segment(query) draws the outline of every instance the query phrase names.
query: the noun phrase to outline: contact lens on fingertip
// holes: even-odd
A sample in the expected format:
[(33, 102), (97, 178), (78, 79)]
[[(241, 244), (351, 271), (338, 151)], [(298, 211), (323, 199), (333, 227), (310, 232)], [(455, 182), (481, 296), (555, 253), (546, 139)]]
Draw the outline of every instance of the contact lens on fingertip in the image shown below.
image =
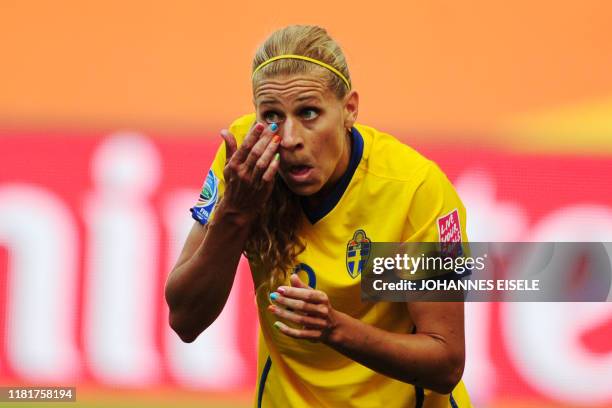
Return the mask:
[(275, 131), (278, 129), (278, 125), (276, 123), (272, 123), (271, 125), (270, 123), (270, 127), (269, 125), (270, 130), (274, 132)]

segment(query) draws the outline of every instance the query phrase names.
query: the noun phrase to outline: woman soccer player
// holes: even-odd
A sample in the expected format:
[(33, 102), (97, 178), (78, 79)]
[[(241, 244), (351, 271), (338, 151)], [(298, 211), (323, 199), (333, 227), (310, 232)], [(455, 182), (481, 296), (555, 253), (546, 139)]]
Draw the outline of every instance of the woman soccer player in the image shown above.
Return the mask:
[(447, 178), (436, 165), (389, 135), (356, 123), (359, 99), (352, 86), (344, 54), (323, 28), (311, 26), (291, 26), (273, 33), (258, 50), (253, 62), (253, 97), (256, 113), (240, 118), (220, 134), (224, 140), (208, 173), (199, 201), (191, 210), (196, 222), (168, 279), (165, 292), (170, 311), (170, 325), (185, 342), (191, 342), (217, 318), (228, 298), (241, 254), (247, 255), (254, 279), (260, 323), (258, 370), (259, 376), (255, 405), (261, 407), (470, 407), (469, 397), (461, 380), (465, 360), (463, 303), (425, 303), (361, 302), (360, 276), (371, 242), (428, 242), (465, 240), (465, 209)]

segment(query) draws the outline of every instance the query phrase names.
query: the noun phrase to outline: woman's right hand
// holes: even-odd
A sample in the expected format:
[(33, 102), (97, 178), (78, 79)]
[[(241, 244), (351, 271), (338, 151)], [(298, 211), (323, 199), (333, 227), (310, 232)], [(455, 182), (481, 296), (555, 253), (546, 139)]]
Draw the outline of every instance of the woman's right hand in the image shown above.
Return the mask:
[(271, 193), (279, 166), (280, 158), (277, 152), (280, 142), (280, 136), (274, 134), (279, 127), (274, 123), (268, 126), (257, 122), (250, 130), (239, 149), (235, 138), (227, 129), (221, 130), (221, 135), (224, 140), (226, 149), (226, 164), (223, 172), (226, 186), (224, 196), (220, 204), (224, 211), (242, 215), (252, 220), (266, 203)]

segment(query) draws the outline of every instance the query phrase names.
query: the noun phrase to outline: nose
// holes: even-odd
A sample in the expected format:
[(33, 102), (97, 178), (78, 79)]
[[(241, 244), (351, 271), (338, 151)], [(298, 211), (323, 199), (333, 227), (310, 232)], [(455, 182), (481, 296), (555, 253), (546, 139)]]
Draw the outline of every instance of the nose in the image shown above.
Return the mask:
[(281, 125), (278, 133), (281, 138), (281, 147), (288, 150), (297, 150), (303, 147), (302, 130), (298, 121), (288, 117)]

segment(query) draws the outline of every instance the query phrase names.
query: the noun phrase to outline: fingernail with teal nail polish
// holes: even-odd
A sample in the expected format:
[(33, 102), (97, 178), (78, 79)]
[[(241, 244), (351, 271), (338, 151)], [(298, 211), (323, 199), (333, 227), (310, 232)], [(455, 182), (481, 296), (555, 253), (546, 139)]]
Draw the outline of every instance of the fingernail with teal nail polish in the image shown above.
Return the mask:
[(276, 123), (272, 123), (270, 126), (270, 130), (274, 132), (275, 131), (278, 129), (278, 125)]
[(272, 300), (276, 300), (277, 296), (278, 298), (278, 293), (274, 292), (270, 294), (271, 301)]

